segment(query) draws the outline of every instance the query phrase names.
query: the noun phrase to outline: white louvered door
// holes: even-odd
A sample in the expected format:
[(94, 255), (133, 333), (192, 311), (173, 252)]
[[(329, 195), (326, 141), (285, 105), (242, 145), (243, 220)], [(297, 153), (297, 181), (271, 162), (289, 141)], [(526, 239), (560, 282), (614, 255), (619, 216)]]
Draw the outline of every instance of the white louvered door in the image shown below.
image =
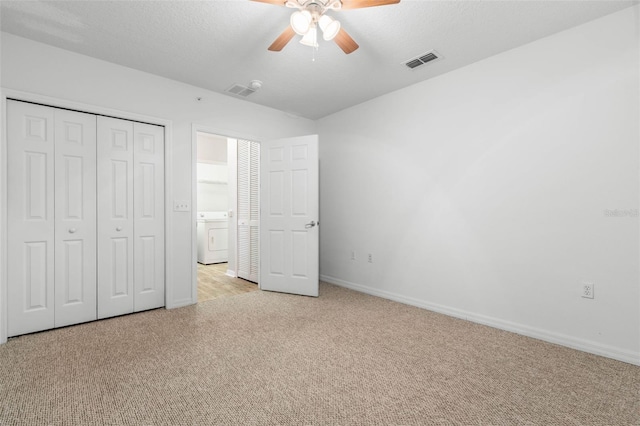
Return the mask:
[(243, 140), (238, 140), (238, 277), (255, 282), (259, 282), (259, 269), (260, 255), (259, 246), (260, 212), (259, 196), (260, 188), (260, 147), (259, 143)]
[(96, 300), (96, 115), (55, 109), (55, 328), (97, 319)]
[(98, 318), (105, 318), (134, 312), (134, 253), (133, 240), (134, 236), (133, 221), (133, 122), (100, 116), (98, 120), (98, 159), (97, 163), (98, 229)]
[(138, 123), (134, 123), (134, 190), (134, 268), (134, 311), (140, 311), (164, 306), (165, 277), (164, 270), (164, 127)]
[(8, 163), (7, 177), (8, 185), (7, 195), (8, 211), (7, 241), (8, 305), (8, 337), (54, 327), (54, 232), (55, 228), (54, 207), (54, 111), (50, 108), (21, 102), (7, 101), (8, 143), (7, 147)]

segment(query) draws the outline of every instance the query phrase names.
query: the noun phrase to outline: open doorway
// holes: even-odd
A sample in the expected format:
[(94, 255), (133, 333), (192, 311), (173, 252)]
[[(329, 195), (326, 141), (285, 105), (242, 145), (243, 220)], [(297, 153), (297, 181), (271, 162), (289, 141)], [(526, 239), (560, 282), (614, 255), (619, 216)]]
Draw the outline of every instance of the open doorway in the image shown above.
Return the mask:
[[(192, 301), (197, 304), (197, 234), (196, 230), (198, 193), (197, 188), (197, 133), (215, 134), (227, 139), (228, 247), (227, 277), (238, 278), (241, 267), (239, 260), (240, 246), (239, 230), (243, 217), (240, 213), (239, 190), (239, 175), (248, 176), (246, 180), (257, 179), (257, 185), (249, 188), (246, 192), (254, 195), (255, 202), (260, 203), (257, 207), (249, 201), (245, 209), (249, 216), (244, 216), (250, 237), (245, 239), (252, 243), (244, 252), (259, 255), (253, 263), (255, 275), (259, 280), (257, 288), (261, 290), (317, 297), (319, 293), (319, 186), (318, 135), (308, 135), (262, 141), (256, 145), (259, 158), (255, 161), (259, 170), (249, 168), (246, 175), (239, 172), (239, 147), (242, 136), (227, 136), (222, 132), (195, 124), (192, 127), (192, 203), (194, 207), (192, 219)], [(257, 230), (251, 238), (252, 221), (258, 225)]]
[(197, 296), (198, 302), (250, 292), (258, 289), (259, 263), (259, 143), (231, 138), (202, 131), (196, 131), (196, 196)]

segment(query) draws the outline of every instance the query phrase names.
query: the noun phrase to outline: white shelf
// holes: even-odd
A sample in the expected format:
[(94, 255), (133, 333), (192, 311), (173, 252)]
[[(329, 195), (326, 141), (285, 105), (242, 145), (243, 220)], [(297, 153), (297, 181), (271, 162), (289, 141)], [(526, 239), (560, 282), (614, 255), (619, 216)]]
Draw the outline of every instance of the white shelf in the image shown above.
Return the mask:
[(197, 180), (197, 183), (210, 184), (216, 184), (225, 185), (229, 182), (224, 181), (210, 180), (204, 179), (201, 179)]

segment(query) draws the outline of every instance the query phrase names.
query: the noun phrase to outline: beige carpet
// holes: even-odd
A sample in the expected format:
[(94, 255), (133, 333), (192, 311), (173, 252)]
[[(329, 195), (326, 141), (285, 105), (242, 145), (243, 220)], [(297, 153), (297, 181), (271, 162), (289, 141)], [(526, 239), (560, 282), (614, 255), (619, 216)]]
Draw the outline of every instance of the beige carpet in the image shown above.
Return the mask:
[(351, 424), (372, 425), (376, 424), (605, 425), (640, 424), (640, 367), (630, 365), (324, 284), (319, 299), (256, 291), (175, 310), (157, 310), (12, 339), (0, 348), (0, 425), (170, 424), (174, 425)]

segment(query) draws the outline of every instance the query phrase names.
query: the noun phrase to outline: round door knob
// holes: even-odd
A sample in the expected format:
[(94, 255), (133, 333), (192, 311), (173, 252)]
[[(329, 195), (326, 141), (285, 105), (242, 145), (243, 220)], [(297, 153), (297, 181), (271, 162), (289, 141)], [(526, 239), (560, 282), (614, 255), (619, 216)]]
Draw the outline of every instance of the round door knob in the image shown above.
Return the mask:
[(116, 231), (118, 231), (118, 232), (122, 230), (122, 227), (116, 227)]
[(78, 230), (75, 228), (70, 228), (68, 231), (68, 232), (73, 234), (74, 233)]

